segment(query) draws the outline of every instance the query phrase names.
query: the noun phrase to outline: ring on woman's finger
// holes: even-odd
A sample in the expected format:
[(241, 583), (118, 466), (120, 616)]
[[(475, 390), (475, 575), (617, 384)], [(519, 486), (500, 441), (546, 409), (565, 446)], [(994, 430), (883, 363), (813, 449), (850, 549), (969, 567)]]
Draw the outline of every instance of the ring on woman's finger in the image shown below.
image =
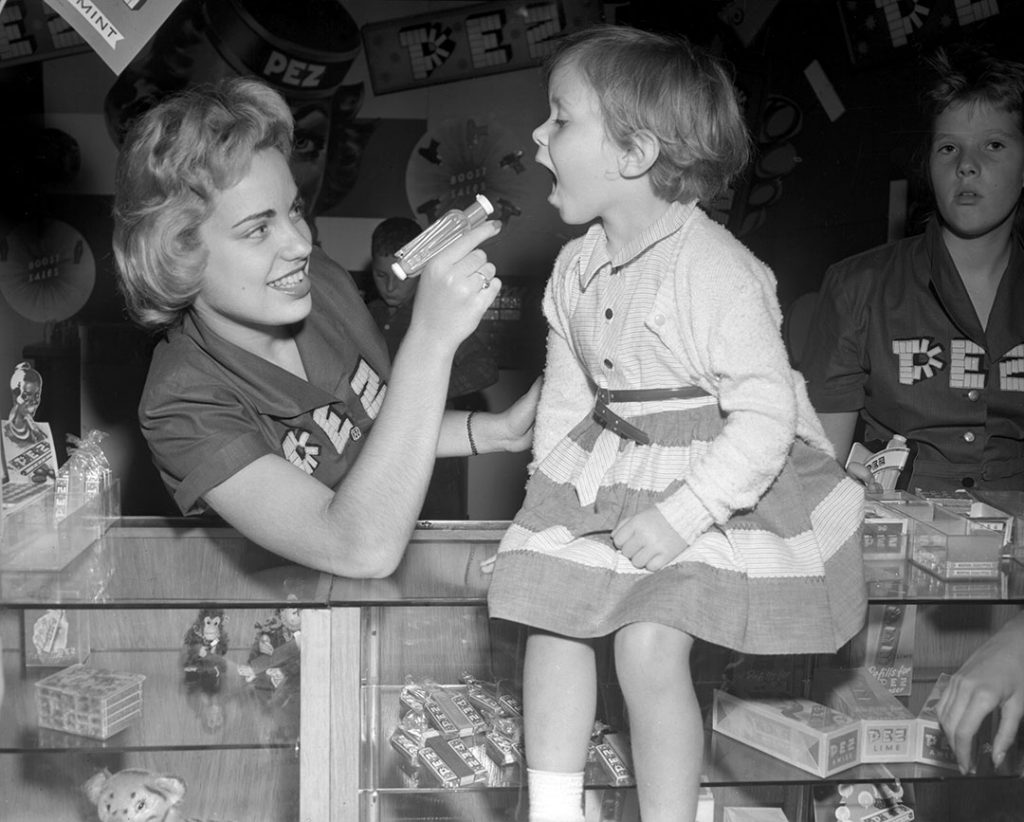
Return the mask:
[(489, 288), (491, 284), (491, 277), (489, 277), (481, 271), (477, 270), (478, 271), (473, 272), (478, 275), (482, 278), (481, 290), (485, 290)]

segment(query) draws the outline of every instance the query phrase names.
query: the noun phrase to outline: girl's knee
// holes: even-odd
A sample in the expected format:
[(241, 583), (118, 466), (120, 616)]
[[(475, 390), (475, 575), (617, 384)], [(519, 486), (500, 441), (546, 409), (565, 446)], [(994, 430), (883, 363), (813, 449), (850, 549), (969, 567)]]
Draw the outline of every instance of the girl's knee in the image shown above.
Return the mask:
[(692, 636), (673, 628), (655, 623), (634, 623), (623, 628), (616, 634), (614, 647), (617, 672), (621, 684), (626, 687), (633, 682), (661, 687), (665, 682), (690, 681), (689, 658), (693, 643)]
[(689, 634), (672, 627), (656, 623), (639, 622), (629, 624), (618, 631), (615, 638), (615, 650), (617, 654), (621, 651), (628, 653), (636, 653), (651, 657), (666, 656), (688, 659), (694, 640)]

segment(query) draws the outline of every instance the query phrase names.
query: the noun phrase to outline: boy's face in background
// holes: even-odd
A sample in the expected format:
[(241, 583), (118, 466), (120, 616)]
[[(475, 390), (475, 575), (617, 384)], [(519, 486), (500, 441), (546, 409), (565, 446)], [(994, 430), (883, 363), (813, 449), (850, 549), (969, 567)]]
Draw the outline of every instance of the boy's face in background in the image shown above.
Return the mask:
[(982, 236), (1012, 222), (1024, 184), (1024, 134), (1020, 128), (1021, 116), (986, 102), (953, 104), (937, 117), (934, 124), (929, 168), (937, 206), (947, 229), (960, 237), (970, 238)]
[(397, 277), (391, 267), (397, 258), (393, 255), (375, 255), (371, 261), (373, 280), (378, 292), (386, 304), (393, 308), (397, 308), (413, 298), (418, 282), (418, 277), (409, 277), (404, 280)]

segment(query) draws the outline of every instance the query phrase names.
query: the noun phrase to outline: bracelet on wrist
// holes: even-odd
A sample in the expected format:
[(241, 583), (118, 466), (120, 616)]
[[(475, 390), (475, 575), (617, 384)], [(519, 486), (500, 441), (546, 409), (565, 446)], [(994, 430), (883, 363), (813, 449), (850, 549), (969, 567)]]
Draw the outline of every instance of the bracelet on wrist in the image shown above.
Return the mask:
[(474, 438), (472, 426), (472, 421), (473, 417), (477, 412), (474, 410), (469, 412), (466, 418), (466, 423), (467, 433), (472, 456), (475, 456), (479, 454)]

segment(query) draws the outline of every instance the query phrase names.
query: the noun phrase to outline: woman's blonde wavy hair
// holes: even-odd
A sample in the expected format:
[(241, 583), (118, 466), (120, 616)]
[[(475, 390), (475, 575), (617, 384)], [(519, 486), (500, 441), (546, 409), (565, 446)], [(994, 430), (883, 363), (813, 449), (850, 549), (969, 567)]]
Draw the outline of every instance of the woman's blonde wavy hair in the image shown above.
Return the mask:
[(128, 132), (116, 166), (113, 245), (120, 287), (131, 317), (146, 329), (157, 330), (176, 324), (201, 287), (207, 255), (198, 231), (213, 209), (216, 194), (232, 186), (244, 176), (256, 151), (273, 148), (289, 159), (292, 149), (293, 118), (286, 100), (262, 82), (249, 78), (230, 78), (213, 85), (197, 86), (169, 97), (138, 118)]

